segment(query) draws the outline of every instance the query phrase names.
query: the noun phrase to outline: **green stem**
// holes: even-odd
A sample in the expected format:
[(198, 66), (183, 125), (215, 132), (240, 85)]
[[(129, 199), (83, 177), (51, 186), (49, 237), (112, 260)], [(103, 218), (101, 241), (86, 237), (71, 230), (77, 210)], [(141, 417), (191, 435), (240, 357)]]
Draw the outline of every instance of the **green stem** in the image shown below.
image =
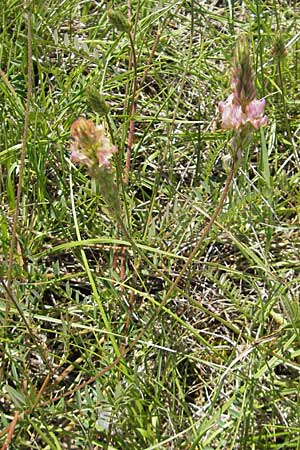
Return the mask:
[(116, 219), (125, 238), (129, 241), (133, 248), (149, 265), (152, 268), (166, 281), (170, 284), (170, 286), (157, 309), (148, 322), (143, 328), (138, 335), (130, 345), (130, 350), (138, 342), (157, 317), (157, 316), (164, 307), (177, 287), (191, 263), (198, 253), (205, 238), (208, 234), (214, 223), (223, 206), (233, 179), (237, 163), (235, 157), (225, 183), (224, 189), (214, 212), (209, 221), (202, 231), (201, 235), (194, 249), (189, 256), (177, 277), (173, 282), (162, 272), (159, 271), (155, 265), (136, 244), (130, 235), (119, 213), (113, 215)]
[[(95, 299), (98, 305), (102, 320), (107, 331), (112, 345), (115, 352), (118, 357), (120, 358), (121, 352), (117, 344), (111, 328), (110, 323), (108, 319), (103, 305), (96, 286), (94, 278), (91, 272), (87, 258), (85, 253), (83, 249), (81, 249), (81, 255), (84, 267), (86, 271), (92, 290)], [(78, 241), (81, 241), (81, 237), (77, 219), (73, 191), (73, 187), (72, 178), (70, 175), (70, 194), (72, 209), (74, 223), (77, 237)]]
[(132, 117), (135, 115), (137, 106), (136, 102), (137, 82), (137, 64), (135, 48), (133, 37), (132, 33), (130, 31), (128, 34), (130, 42), (131, 49), (132, 55), (132, 64), (134, 73), (133, 82), (132, 97), (130, 109), (130, 117), (128, 137), (127, 152), (126, 157), (125, 176), (124, 181), (127, 186), (129, 180), (129, 176), (131, 161), (131, 152), (133, 144), (134, 137), (135, 119)]

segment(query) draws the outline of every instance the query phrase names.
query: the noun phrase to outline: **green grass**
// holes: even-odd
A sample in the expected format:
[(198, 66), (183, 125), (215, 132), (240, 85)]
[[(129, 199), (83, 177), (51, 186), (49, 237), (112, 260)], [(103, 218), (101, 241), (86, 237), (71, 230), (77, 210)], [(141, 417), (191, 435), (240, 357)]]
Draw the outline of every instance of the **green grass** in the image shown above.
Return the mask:
[[(299, 149), (299, 1), (178, 1), (156, 2), (149, 0), (132, 2), (132, 35), (136, 53), (137, 107), (128, 186), (123, 184), (129, 124), (135, 73), (128, 34), (115, 29), (107, 16), (108, 8), (119, 9), (127, 16), (127, 3), (71, 0), (31, 1), (31, 34), (27, 22), (23, 0), (4, 0), (1, 11), (0, 80), (0, 278), (1, 353), (0, 446), (16, 450), (30, 449), (183, 450), (241, 449), (245, 450), (300, 449), (299, 242), (300, 238)], [(237, 39), (245, 32), (250, 40), (259, 98), (266, 96), (269, 126), (256, 133), (231, 186), (225, 205), (170, 298), (164, 302), (170, 283), (176, 279), (216, 207), (228, 173), (231, 134), (222, 130), (216, 105), (227, 97), (232, 54)], [(104, 125), (119, 150), (114, 162), (125, 224), (136, 247), (118, 229), (100, 193), (84, 168), (74, 166), (69, 162), (70, 125), (81, 114)], [(29, 65), (32, 69), (32, 85), (20, 203), (17, 196), (25, 118)], [(103, 95), (111, 109), (105, 119), (91, 109), (88, 91), (92, 88)], [(279, 62), (270, 51), (280, 35), (288, 51)], [(32, 49), (32, 60), (27, 61), (28, 35)], [(16, 232), (12, 231), (16, 207), (18, 212)], [(14, 259), (10, 269), (9, 256), (12, 247)], [(149, 54), (156, 41), (155, 52), (149, 62)], [(121, 274), (123, 250), (125, 275)]]

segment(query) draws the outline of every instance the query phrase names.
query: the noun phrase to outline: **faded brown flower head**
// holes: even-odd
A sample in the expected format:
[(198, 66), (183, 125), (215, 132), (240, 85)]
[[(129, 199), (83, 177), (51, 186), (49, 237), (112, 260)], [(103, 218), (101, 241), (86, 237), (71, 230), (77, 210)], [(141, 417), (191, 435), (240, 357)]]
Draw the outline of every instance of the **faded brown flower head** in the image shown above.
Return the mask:
[(93, 122), (82, 117), (77, 118), (71, 126), (71, 136), (72, 140), (71, 147), (71, 160), (76, 163), (80, 163), (90, 168), (95, 167), (101, 167), (103, 166), (109, 169), (111, 168), (109, 159), (116, 151), (116, 147), (113, 145), (105, 134), (104, 126), (96, 126)]

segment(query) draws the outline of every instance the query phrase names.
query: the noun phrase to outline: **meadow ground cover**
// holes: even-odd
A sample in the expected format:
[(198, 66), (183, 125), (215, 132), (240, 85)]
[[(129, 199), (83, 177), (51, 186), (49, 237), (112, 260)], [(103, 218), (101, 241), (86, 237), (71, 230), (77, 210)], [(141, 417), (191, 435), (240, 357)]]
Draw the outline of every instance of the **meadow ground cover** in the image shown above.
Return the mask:
[[(299, 76), (300, 1), (220, 0), (102, 2), (97, 0), (2, 0), (0, 34), (0, 265), (0, 390), (0, 449), (212, 450), (247, 449), (300, 449), (300, 407), (299, 282), (300, 227)], [(248, 46), (252, 62), (242, 51)]]

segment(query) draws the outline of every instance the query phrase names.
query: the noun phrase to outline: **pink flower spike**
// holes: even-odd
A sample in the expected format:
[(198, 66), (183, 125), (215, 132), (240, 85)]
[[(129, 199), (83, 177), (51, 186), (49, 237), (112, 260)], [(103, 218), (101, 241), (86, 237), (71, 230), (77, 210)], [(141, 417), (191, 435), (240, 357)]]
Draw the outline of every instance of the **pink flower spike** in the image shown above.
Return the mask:
[(256, 98), (256, 91), (254, 81), (254, 72), (252, 68), (248, 40), (242, 36), (237, 43), (234, 60), (234, 65), (231, 72), (231, 93), (225, 102), (219, 102), (218, 109), (222, 116), (222, 128), (229, 130), (238, 130), (242, 128), (251, 126), (257, 129), (267, 124), (267, 118), (264, 114), (265, 106), (265, 99), (260, 100)]

